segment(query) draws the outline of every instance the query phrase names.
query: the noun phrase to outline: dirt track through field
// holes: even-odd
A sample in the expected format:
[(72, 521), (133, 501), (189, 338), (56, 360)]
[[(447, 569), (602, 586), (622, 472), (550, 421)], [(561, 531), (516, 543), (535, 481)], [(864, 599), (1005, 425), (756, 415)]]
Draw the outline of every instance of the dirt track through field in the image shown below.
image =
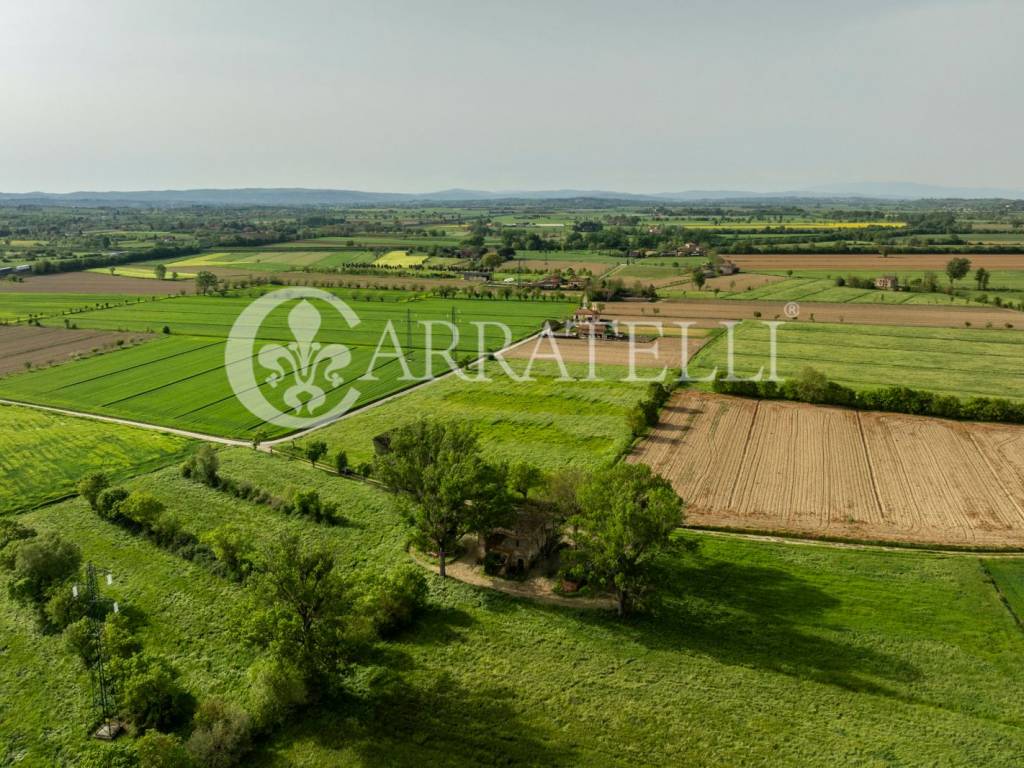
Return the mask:
[[(796, 322), (810, 322), (964, 328), (968, 322), (974, 328), (985, 328), (989, 322), (995, 328), (1005, 329), (1008, 324), (1017, 329), (1024, 329), (1024, 313), (999, 308), (961, 307), (934, 305), (893, 305), (838, 303), (803, 303)], [(667, 324), (687, 320), (697, 321), (698, 325), (708, 325), (705, 321), (754, 319), (791, 321), (785, 312), (786, 302), (776, 301), (697, 299), (699, 300), (659, 301), (654, 305), (659, 311), (658, 319)], [(602, 309), (602, 316), (617, 320), (650, 321), (652, 317), (641, 315), (635, 302), (607, 302)]]
[(896, 414), (865, 412), (774, 401), (759, 401), (687, 391), (676, 396), (663, 413), (663, 421), (628, 459), (646, 463), (670, 480), (687, 503), (687, 522), (691, 525), (875, 541), (992, 548), (1024, 547), (1024, 427), (958, 422)]

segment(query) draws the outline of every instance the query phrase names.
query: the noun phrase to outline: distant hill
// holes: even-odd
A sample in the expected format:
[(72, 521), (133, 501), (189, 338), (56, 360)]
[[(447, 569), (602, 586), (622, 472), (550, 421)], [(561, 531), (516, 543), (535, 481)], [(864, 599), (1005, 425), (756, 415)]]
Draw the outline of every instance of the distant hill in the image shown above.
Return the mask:
[(672, 193), (640, 194), (601, 190), (560, 189), (556, 190), (514, 190), (492, 191), (455, 188), (425, 193), (393, 193), (335, 189), (278, 188), (199, 189), (130, 191), (84, 191), (68, 193), (0, 193), (0, 204), (72, 205), (79, 206), (176, 206), (200, 205), (243, 206), (330, 206), (497, 201), (592, 200), (634, 202), (686, 202), (848, 199), (910, 200), (923, 199), (1024, 199), (1023, 190), (932, 186), (903, 182), (867, 182), (829, 185), (797, 190), (764, 193), (738, 190), (695, 190)]

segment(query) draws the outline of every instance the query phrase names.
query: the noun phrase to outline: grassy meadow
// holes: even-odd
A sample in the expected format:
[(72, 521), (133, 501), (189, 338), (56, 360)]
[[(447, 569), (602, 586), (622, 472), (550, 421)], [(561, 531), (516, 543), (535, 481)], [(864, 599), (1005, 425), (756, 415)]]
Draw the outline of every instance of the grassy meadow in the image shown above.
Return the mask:
[[(365, 662), (376, 672), (347, 699), (309, 712), (259, 747), (252, 764), (264, 766), (505, 764), (512, 765), (816, 765), (840, 760), (849, 765), (1015, 766), (1024, 746), (1024, 707), (1022, 703), (1024, 636), (975, 557), (850, 550), (681, 532), (696, 547), (664, 555), (657, 564), (663, 599), (655, 614), (621, 622), (605, 612), (545, 606), (431, 576), (430, 609), (414, 628), (384, 644)], [(111, 594), (147, 618), (140, 633), (147, 648), (171, 658), (190, 692), (244, 700), (244, 670), (254, 657), (237, 633), (241, 589), (98, 518), (79, 498), (21, 517), (40, 531), (57, 529), (81, 545), (86, 558), (116, 574)], [(332, 477), (299, 462), (234, 448), (222, 452), (222, 473), (281, 492), (311, 484), (341, 505), (349, 524), (328, 528), (229, 497), (186, 480), (172, 467), (128, 483), (157, 495), (194, 534), (225, 524), (241, 527), (259, 544), (289, 531), (330, 544), (355, 573), (404, 560), (404, 526), (385, 493), (359, 483)], [(0, 670), (0, 712), (19, 715), (0, 718), (4, 759), (29, 766), (69, 762), (97, 745), (87, 739), (88, 680), (58, 637), (40, 636), (29, 611), (11, 603), (4, 590), (0, 605), (5, 651)], [(1024, 591), (1024, 560), (987, 560), (1007, 595)]]
[[(299, 446), (311, 440), (326, 440), (331, 454), (343, 448), (352, 464), (373, 460), (372, 438), (409, 421), (425, 417), (466, 421), (477, 427), (485, 451), (494, 459), (511, 462), (526, 461), (551, 471), (571, 466), (593, 470), (616, 459), (632, 440), (627, 421), (627, 413), (646, 395), (648, 384), (624, 382), (628, 370), (614, 366), (597, 367), (598, 381), (561, 381), (555, 364), (538, 361), (530, 371), (533, 381), (514, 381), (493, 362), (486, 365), (488, 382), (463, 382), (453, 375), (426, 385), (395, 400), (352, 414), (300, 441)], [(586, 377), (586, 366), (566, 364), (571, 376)], [(525, 371), (524, 361), (509, 361), (510, 368), (521, 377)]]
[(124, 476), (175, 461), (189, 449), (190, 441), (174, 436), (15, 406), (0, 404), (0, 474), (5, 479), (0, 485), (0, 514), (28, 508), (73, 492), (78, 479), (87, 472), (102, 470), (114, 477)]
[[(790, 322), (778, 328), (778, 374), (783, 377), (792, 377), (808, 366), (818, 369), (834, 380), (857, 389), (891, 385), (901, 385), (964, 397), (975, 395), (1024, 399), (1024, 333), (1014, 330), (992, 329), (955, 329)], [(767, 375), (769, 361), (769, 328), (760, 322), (747, 320), (735, 328), (735, 373), (740, 376), (750, 376), (763, 366)], [(700, 351), (688, 367), (692, 377), (705, 377), (716, 367), (723, 372), (727, 369), (727, 335), (722, 333)]]
[[(0, 323), (22, 321), (32, 318), (61, 318), (65, 316), (108, 307), (136, 304), (149, 299), (112, 294), (20, 293), (12, 291), (1, 291), (0, 296)], [(52, 325), (60, 325), (60, 319), (46, 323)], [(154, 280), (154, 288), (160, 287)]]

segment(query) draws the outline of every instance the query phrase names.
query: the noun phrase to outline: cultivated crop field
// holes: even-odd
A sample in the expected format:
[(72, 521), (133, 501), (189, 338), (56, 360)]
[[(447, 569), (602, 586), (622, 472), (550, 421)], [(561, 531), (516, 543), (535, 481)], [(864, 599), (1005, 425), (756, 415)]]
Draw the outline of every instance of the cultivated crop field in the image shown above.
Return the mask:
[[(504, 354), (507, 359), (528, 359), (532, 356), (552, 358), (557, 355), (566, 363), (577, 363), (588, 364), (592, 359), (596, 365), (630, 366), (630, 350), (627, 342), (616, 340), (594, 340), (593, 345), (587, 340), (554, 337), (520, 345)], [(701, 329), (691, 329), (684, 354), (681, 336), (667, 336), (655, 342), (636, 342), (631, 362), (636, 368), (679, 369), (708, 339), (699, 335)], [(652, 376), (652, 372), (644, 372), (642, 376)]]
[[(228, 436), (246, 437), (265, 426), (240, 403), (231, 389), (225, 371), (226, 338), (235, 320), (254, 297), (210, 297), (194, 296), (117, 306), (73, 315), (78, 327), (111, 331), (153, 331), (160, 337), (148, 344), (114, 351), (52, 368), (10, 376), (0, 381), (0, 397), (109, 415)], [(442, 325), (429, 330), (421, 322), (454, 322), (461, 334), (451, 355), (457, 360), (476, 358), (481, 331), (487, 350), (496, 350), (508, 343), (501, 329), (491, 326), (481, 330), (472, 323), (503, 320), (516, 340), (539, 330), (544, 320), (568, 315), (570, 304), (536, 301), (420, 299), (398, 301), (405, 295), (370, 291), (345, 294), (345, 300), (361, 319), (359, 325), (351, 329), (327, 304), (320, 305), (322, 323), (315, 338), (322, 344), (341, 344), (348, 348), (351, 357), (339, 385), (322, 383), (333, 403), (358, 389), (357, 406), (409, 386), (427, 374), (427, 361), (423, 353), (428, 332), (433, 334), (433, 348), (443, 349), (452, 343), (451, 333)], [(279, 307), (260, 327), (257, 354), (265, 342), (286, 344), (294, 340), (288, 314), (296, 301)], [(267, 368), (256, 378), (261, 392), (282, 411), (295, 411), (283, 398), (287, 388), (266, 380), (272, 372)], [(436, 357), (431, 362), (437, 372), (444, 370), (444, 362)], [(403, 362), (413, 378), (405, 379)], [(374, 357), (379, 342), (383, 355)], [(281, 429), (267, 429), (269, 433), (281, 434)], [(394, 333), (385, 335), (390, 323)]]
[[(888, 325), (906, 328), (925, 327), (957, 329), (1003, 329), (1024, 328), (1024, 314), (1006, 309), (978, 306), (898, 305), (879, 303), (850, 302), (845, 304), (829, 303), (799, 305), (800, 312), (796, 320), (801, 323), (867, 325)], [(716, 321), (753, 319), (772, 320), (788, 320), (785, 310), (787, 301), (732, 301), (707, 298), (698, 300), (660, 301), (653, 305), (624, 302), (609, 302), (602, 306), (602, 316), (621, 321), (650, 321), (653, 314), (664, 323), (694, 321), (696, 325), (715, 325)]]
[(153, 280), (159, 279), (163, 281), (185, 281), (194, 279), (197, 275), (193, 272), (178, 272), (168, 269), (164, 278), (158, 278), (152, 267), (140, 266), (117, 266), (112, 273), (109, 268), (98, 268), (87, 270), (91, 274), (107, 274), (116, 277), (124, 277)]
[(0, 292), (0, 323), (22, 321), (31, 318), (43, 318), (70, 315), (104, 307), (138, 302), (142, 299), (116, 294), (104, 294), (86, 293), (78, 294), (37, 292), (9, 293)]
[[(778, 373), (783, 378), (796, 376), (807, 366), (820, 370), (831, 379), (858, 389), (890, 385), (900, 385), (964, 397), (976, 395), (1024, 400), (1024, 333), (1018, 330), (973, 328), (951, 329), (790, 322), (778, 328)], [(749, 321), (736, 326), (734, 334), (736, 375), (747, 377), (769, 367), (770, 329), (761, 322)], [(716, 367), (724, 373), (727, 367), (728, 339), (724, 333), (704, 347), (694, 360), (690, 373), (695, 377), (708, 376)]]
[(405, 250), (393, 250), (384, 254), (374, 262), (374, 266), (385, 267), (404, 267), (419, 266), (423, 264), (428, 258), (426, 254), (415, 254)]
[[(829, 272), (835, 276), (844, 275), (849, 272), (868, 271), (877, 275), (931, 270), (941, 277), (944, 269), (950, 258), (950, 254), (936, 253), (932, 254), (892, 254), (885, 256), (878, 254), (818, 254), (734, 255), (728, 256), (745, 272), (784, 272), (791, 269), (796, 274), (806, 270)], [(1024, 270), (1024, 254), (967, 254), (973, 268), (984, 267), (989, 270)]]
[(41, 367), (64, 362), (77, 357), (111, 349), (120, 345), (139, 343), (145, 340), (146, 334), (116, 333), (99, 331), (17, 325), (13, 326), (0, 326), (0, 376), (34, 367)]
[(101, 470), (115, 477), (176, 461), (187, 449), (190, 441), (157, 432), (104, 423), (17, 406), (0, 405), (0, 474), (4, 481), (0, 486), (0, 514), (31, 507), (72, 492), (77, 481), (88, 472)]
[(167, 263), (168, 270), (182, 272), (186, 270), (193, 272), (203, 268), (218, 268), (236, 273), (269, 272), (283, 272), (311, 267), (333, 267), (350, 264), (356, 265), (373, 263), (374, 256), (370, 251), (362, 250), (339, 251), (319, 250), (294, 249), (210, 252)]
[(629, 459), (643, 462), (668, 478), (687, 503), (687, 522), (693, 525), (784, 532), (842, 538), (979, 547), (1024, 547), (1024, 427), (953, 422), (912, 416), (871, 413), (782, 402), (746, 400), (689, 391), (676, 397), (664, 413), (664, 419)]
[(104, 298), (108, 300), (123, 300), (130, 296), (165, 296), (171, 294), (194, 293), (194, 285), (189, 281), (157, 281), (149, 277), (143, 278), (128, 277), (123, 274), (111, 275), (107, 269), (99, 272), (85, 271), (26, 276), (21, 282), (0, 280), (0, 314), (8, 302), (28, 301), (16, 297), (28, 294), (77, 295), (93, 300)]
[(823, 276), (815, 277), (789, 277), (775, 282), (768, 276), (746, 274), (746, 278), (760, 277), (760, 280), (731, 280), (726, 284), (727, 277), (714, 278), (715, 283), (701, 290), (691, 285), (666, 291), (665, 296), (683, 299), (710, 299), (715, 298), (742, 301), (789, 301), (839, 303), (876, 303), (898, 305), (965, 305), (969, 303), (966, 298), (931, 292), (887, 291), (836, 285), (835, 279)]

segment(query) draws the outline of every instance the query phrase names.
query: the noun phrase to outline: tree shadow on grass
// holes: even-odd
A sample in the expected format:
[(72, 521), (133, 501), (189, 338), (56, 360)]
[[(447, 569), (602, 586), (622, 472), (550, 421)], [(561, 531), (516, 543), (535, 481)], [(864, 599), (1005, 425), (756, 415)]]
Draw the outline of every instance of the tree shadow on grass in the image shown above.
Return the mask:
[(348, 757), (354, 753), (363, 765), (404, 767), (486, 765), (525, 766), (574, 765), (574, 750), (568, 745), (557, 743), (557, 735), (521, 719), (515, 690), (497, 685), (469, 688), (445, 673), (425, 682), (413, 683), (401, 676), (392, 676), (390, 683), (361, 698), (342, 701), (321, 708), (278, 736), (274, 743), (281, 745), (302, 741), (313, 742), (324, 751), (325, 764), (333, 764), (331, 753)]
[(394, 637), (389, 639), (400, 641), (403, 646), (420, 646), (443, 645), (464, 640), (467, 632), (478, 621), (468, 612), (459, 608), (432, 605), (425, 613), (417, 619), (414, 625), (404, 630)]
[(633, 641), (651, 649), (702, 653), (723, 663), (762, 669), (804, 678), (849, 690), (910, 700), (910, 693), (891, 688), (913, 682), (921, 677), (920, 670), (905, 660), (862, 643), (842, 641), (824, 622), (824, 613), (839, 606), (841, 602), (815, 585), (781, 569), (696, 557), (681, 558), (677, 555), (659, 561), (654, 578), (661, 595), (655, 613), (622, 620), (590, 614), (582, 620), (609, 625)]

